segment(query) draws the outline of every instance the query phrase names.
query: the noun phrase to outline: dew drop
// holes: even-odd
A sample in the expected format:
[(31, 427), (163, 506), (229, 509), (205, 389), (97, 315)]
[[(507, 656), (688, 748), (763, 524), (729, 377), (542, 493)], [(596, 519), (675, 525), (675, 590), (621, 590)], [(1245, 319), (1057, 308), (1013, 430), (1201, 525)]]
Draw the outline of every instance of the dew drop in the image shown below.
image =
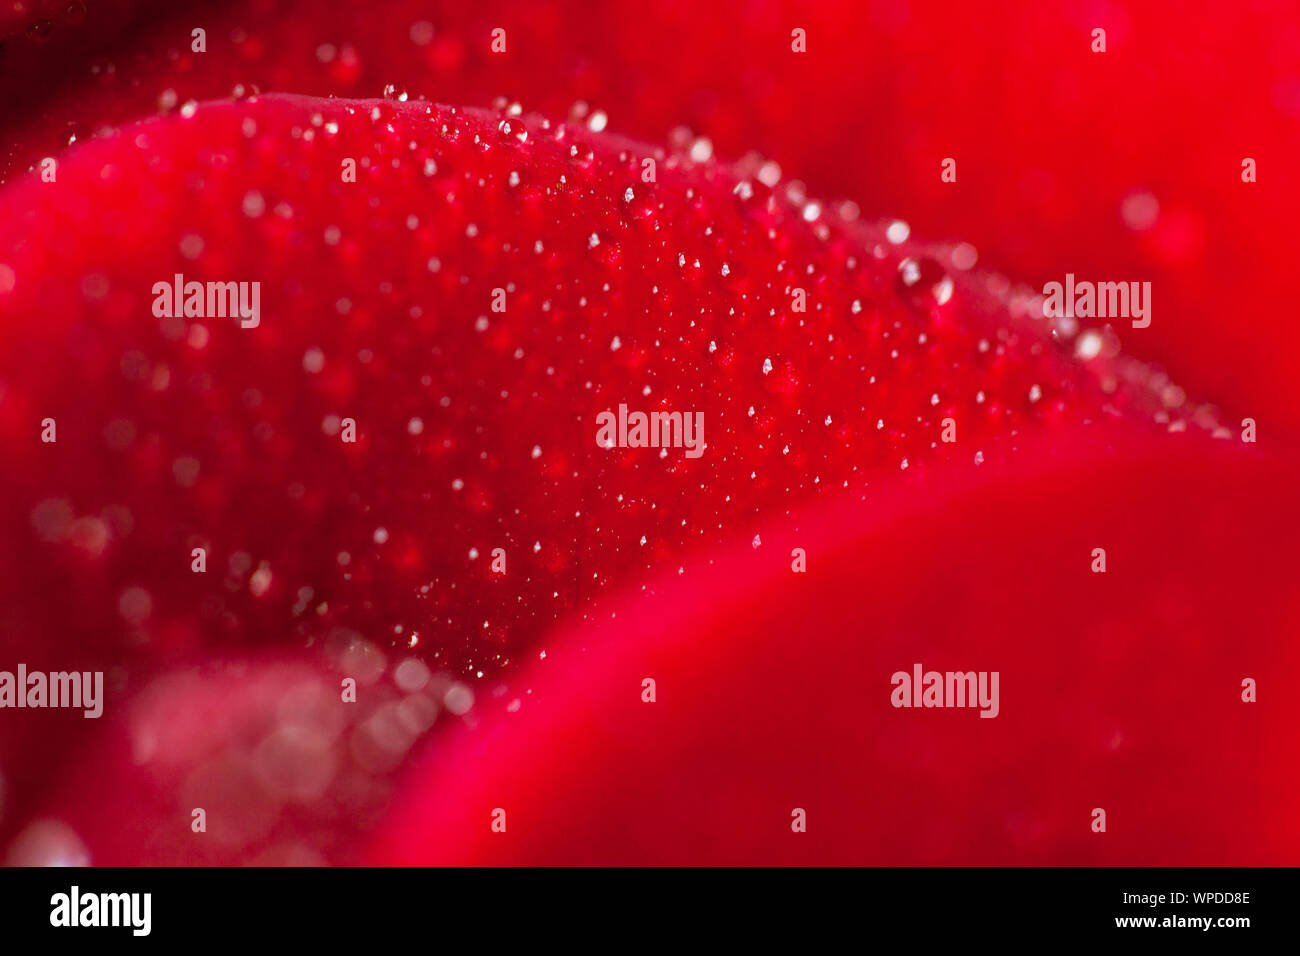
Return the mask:
[(527, 141), (528, 131), (518, 119), (503, 119), (498, 125), (498, 130), (503, 140), (522, 144)]
[(783, 172), (777, 162), (767, 161), (760, 168), (757, 174), (757, 179), (769, 188), (774, 188), (780, 180)]
[(1084, 361), (1090, 360), (1098, 356), (1102, 350), (1103, 342), (1101, 334), (1094, 330), (1088, 330), (1078, 337), (1076, 341), (1075, 353), (1076, 357)]
[(920, 307), (936, 304), (943, 305), (951, 299), (954, 288), (954, 284), (941, 265), (934, 259), (927, 257), (916, 259), (909, 257), (902, 260), (899, 264), (896, 287), (902, 298), (913, 306)]
[(887, 228), (886, 233), (886, 237), (891, 244), (900, 244), (906, 241), (910, 234), (910, 228), (908, 224), (900, 220), (894, 220)]
[(594, 162), (594, 153), (590, 146), (579, 142), (570, 143), (569, 152), (570, 161), (576, 166), (583, 169), (587, 168)]
[(418, 46), (426, 46), (432, 41), (434, 34), (434, 25), (430, 22), (426, 20), (420, 20), (411, 24), (408, 33), (409, 37), (414, 44)]
[(955, 268), (964, 271), (973, 268), (979, 258), (976, 248), (968, 243), (960, 243), (952, 250), (951, 260)]
[(1159, 218), (1160, 209), (1158, 200), (1150, 191), (1136, 190), (1125, 196), (1121, 204), (1121, 218), (1128, 229), (1134, 232), (1146, 232), (1154, 227)]
[(31, 40), (38, 43), (47, 41), (53, 29), (53, 22), (47, 19), (33, 21), (26, 29), (26, 36)]

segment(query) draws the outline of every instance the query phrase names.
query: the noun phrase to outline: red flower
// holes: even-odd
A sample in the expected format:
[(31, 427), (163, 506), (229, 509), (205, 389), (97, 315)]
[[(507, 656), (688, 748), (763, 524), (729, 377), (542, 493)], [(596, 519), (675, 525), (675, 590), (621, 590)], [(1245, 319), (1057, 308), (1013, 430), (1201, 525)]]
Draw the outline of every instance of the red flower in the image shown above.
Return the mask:
[[(1043, 132), (929, 110), (973, 26), (952, 12), (850, 7), (803, 22), (778, 4), (747, 19), (671, 8), (651, 25), (614, 10), (512, 3), (473, 16), (398, 2), (348, 12), (337, 26), (306, 2), (151, 15), (152, 5), (93, 9), (7, 90), (28, 101), (0, 222), (1, 669), (105, 671), (105, 720), (37, 707), (0, 711), (1, 839), (12, 861), (1282, 863), (1295, 857), (1288, 633), (1299, 615), (1277, 529), (1296, 522), (1278, 313), (1259, 280), (1282, 249), (1269, 218), (1296, 200), (1268, 180), (1287, 80), (1252, 60), (1274, 85), (1270, 107), (1232, 118), (1208, 108), (1201, 130), (1239, 129), (1267, 146), (1189, 172), (1090, 148), (1042, 151)], [(1021, 59), (1014, 88), (1036, 91), (1046, 115), (1088, 121), (1144, 34), (1111, 16), (1111, 49), (1090, 54), (1088, 27), (1041, 14), (1051, 60), (982, 25)], [(1044, 319), (1040, 290), (974, 267), (974, 246), (916, 241), (891, 209), (979, 242), (985, 262), (1033, 280), (1152, 281), (1148, 329), (1122, 319)], [(998, 673), (998, 714), (891, 707), (891, 675), (922, 670)], [(603, 413), (681, 413), (703, 445), (597, 440)], [(1243, 282), (1239, 251), (1217, 255), (1256, 201), (1259, 257)], [(1169, 76), (1148, 94), (1153, 112), (1206, 70)], [(861, 36), (890, 36), (865, 71), (849, 70)], [(1165, 354), (1195, 388), (1130, 357)], [(1224, 338), (1222, 303), (1238, 302), (1247, 323)], [(1146, 136), (1139, 122), (1114, 119), (1106, 135)], [(12, 36), (5, 55), (24, 63), (32, 40)], [(1240, 179), (1241, 156), (1258, 156), (1258, 183)], [(790, 28), (809, 31), (809, 53), (790, 51)], [(1260, 443), (1243, 443), (1243, 417), (1259, 420)], [(1246, 40), (1225, 46), (1224, 62), (1250, 56)]]

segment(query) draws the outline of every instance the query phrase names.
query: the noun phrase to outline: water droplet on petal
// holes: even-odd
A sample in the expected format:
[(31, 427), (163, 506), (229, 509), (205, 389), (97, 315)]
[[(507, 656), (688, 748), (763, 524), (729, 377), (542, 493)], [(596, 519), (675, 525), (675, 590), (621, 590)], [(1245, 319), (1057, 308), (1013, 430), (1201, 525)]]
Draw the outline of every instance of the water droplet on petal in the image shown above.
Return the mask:
[(26, 29), (26, 36), (31, 40), (35, 42), (45, 42), (49, 37), (53, 29), (53, 22), (47, 19), (33, 21)]
[(900, 244), (906, 241), (910, 234), (910, 228), (908, 224), (900, 220), (892, 221), (887, 228), (886, 233), (886, 237), (891, 244)]
[(510, 142), (525, 143), (528, 137), (528, 131), (518, 119), (504, 119), (498, 125), (498, 129), (503, 139)]
[(411, 24), (408, 33), (409, 37), (414, 44), (418, 46), (426, 46), (432, 41), (434, 34), (434, 27), (432, 23), (426, 20), (420, 20)]
[(1089, 330), (1077, 337), (1075, 349), (1075, 356), (1085, 362), (1098, 356), (1102, 350), (1103, 342), (1102, 336), (1096, 330)]
[(584, 169), (590, 166), (594, 160), (594, 153), (591, 147), (583, 143), (575, 142), (569, 146), (569, 156), (572, 163), (578, 167)]
[(941, 265), (934, 259), (927, 257), (916, 259), (909, 257), (902, 260), (899, 265), (896, 287), (902, 298), (913, 306), (922, 307), (936, 304), (943, 305), (951, 299), (954, 288), (954, 284)]

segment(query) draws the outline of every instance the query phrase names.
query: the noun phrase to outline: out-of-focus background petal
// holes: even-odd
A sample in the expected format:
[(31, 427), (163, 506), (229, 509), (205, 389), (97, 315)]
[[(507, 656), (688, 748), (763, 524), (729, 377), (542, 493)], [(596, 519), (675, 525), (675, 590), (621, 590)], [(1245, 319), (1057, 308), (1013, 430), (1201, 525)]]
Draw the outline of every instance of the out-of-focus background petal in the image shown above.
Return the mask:
[[(721, 553), (703, 574), (648, 583), (608, 618), (553, 641), (554, 667), (533, 666), (522, 678), (525, 706), (471, 730), (457, 731), (411, 775), (367, 860), (381, 863), (760, 864), (1278, 865), (1295, 861), (1300, 833), (1292, 808), (1300, 794), (1296, 647), (1282, 636), (1300, 625), (1295, 558), (1276, 551), (1276, 527), (1296, 525), (1295, 465), (1207, 449), (1121, 442), (1111, 449), (1029, 457), (1011, 469), (931, 475), (925, 489), (893, 482), (872, 501), (827, 503), (772, 530), (760, 546)], [(891, 675), (919, 664), (927, 671), (1000, 671), (1000, 713), (983, 720), (976, 709), (894, 709)], [(1093, 547), (1107, 549), (1107, 574), (1091, 572)], [(1258, 681), (1258, 703), (1242, 703), (1244, 678)], [(791, 551), (806, 550), (807, 573), (792, 572)], [(792, 833), (793, 810), (806, 811), (806, 833)], [(1091, 829), (1097, 807), (1106, 811), (1104, 834)], [(644, 679), (655, 680), (655, 702), (643, 701)], [(506, 832), (491, 828), (496, 809), (505, 810)]]

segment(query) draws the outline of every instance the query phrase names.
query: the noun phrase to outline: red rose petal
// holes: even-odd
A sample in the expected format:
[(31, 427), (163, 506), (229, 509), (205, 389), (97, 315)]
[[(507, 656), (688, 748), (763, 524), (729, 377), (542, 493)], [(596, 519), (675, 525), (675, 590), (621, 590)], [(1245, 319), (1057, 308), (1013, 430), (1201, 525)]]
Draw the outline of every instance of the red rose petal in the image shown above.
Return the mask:
[[(602, 614), (603, 594), (650, 570), (689, 566), (709, 543), (761, 535), (775, 516), (834, 487), (870, 497), (878, 479), (955, 458), (969, 468), (1015, 456), (1026, 434), (1045, 431), (1066, 447), (1084, 430), (1210, 427), (1207, 410), (1156, 398), (1146, 370), (1104, 350), (1086, 366), (1072, 360), (1065, 326), (1054, 341), (1032, 298), (1000, 279), (943, 265), (953, 250), (897, 241), (745, 165), (735, 169), (528, 116), (463, 111), (417, 103), (265, 97), (133, 126), (77, 150), (52, 184), (26, 180), (8, 188), (0, 267), (0, 436), (12, 453), (3, 481), (7, 548), (1, 555), (7, 655), (41, 669), (118, 667), (126, 690), (163, 663), (218, 648), (308, 644), (342, 627), (475, 680), (494, 680), (562, 618)], [(621, 405), (704, 414), (705, 456), (597, 447), (595, 415)], [(186, 279), (262, 283), (261, 323), (154, 316), (155, 283)], [(70, 741), (22, 734), (3, 739), (20, 799), (30, 799)], [(207, 574), (190, 571), (193, 548), (207, 548)], [(342, 418), (356, 419), (358, 443), (339, 440)], [(44, 418), (58, 421), (58, 443), (40, 441)], [(946, 417), (959, 429), (956, 445), (939, 442)], [(491, 572), (492, 549), (506, 551), (507, 573)], [(341, 180), (345, 160), (357, 160), (358, 182)], [(656, 182), (642, 180), (645, 158), (656, 160)], [(497, 288), (506, 291), (506, 311), (492, 311)]]
[[(760, 548), (740, 547), (679, 579), (656, 580), (600, 621), (548, 642), (548, 655), (517, 681), (521, 708), (448, 738), (414, 775), (367, 858), (373, 863), (574, 864), (1280, 864), (1296, 858), (1300, 832), (1291, 809), (1300, 793), (1295, 726), (1300, 710), (1290, 690), (1299, 660), (1290, 640), (1300, 616), (1291, 586), (1297, 562), (1276, 544), (1276, 528), (1295, 526), (1294, 469), (1225, 449), (1194, 449), (1161, 442), (1030, 458), (1009, 469), (946, 474), (923, 489), (897, 481), (866, 502), (842, 501), (767, 530)], [(891, 675), (916, 665), (939, 671), (999, 671), (999, 714), (987, 720), (976, 709), (891, 707)], [(1091, 573), (1093, 547), (1107, 550), (1107, 573)], [(791, 572), (794, 546), (807, 550), (807, 573)], [(1243, 679), (1258, 682), (1258, 703), (1242, 702)], [(806, 811), (806, 833), (791, 832), (794, 810)], [(1091, 830), (1096, 807), (1108, 814), (1104, 834)], [(642, 700), (643, 679), (655, 679), (656, 702)], [(505, 833), (491, 828), (497, 810), (505, 810)]]

